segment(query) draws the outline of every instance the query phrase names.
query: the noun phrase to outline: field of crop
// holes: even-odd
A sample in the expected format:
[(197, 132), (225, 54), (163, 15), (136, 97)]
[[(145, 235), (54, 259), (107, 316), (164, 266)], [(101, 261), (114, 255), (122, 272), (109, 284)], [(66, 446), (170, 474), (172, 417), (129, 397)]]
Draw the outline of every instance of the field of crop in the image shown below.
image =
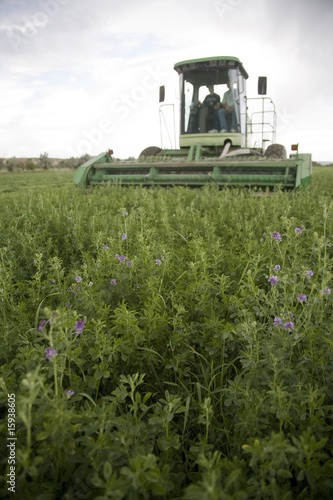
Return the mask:
[(74, 188), (72, 171), (0, 175), (0, 213), (1, 445), (1, 474), (0, 497), (33, 500), (79, 499), (96, 500), (183, 499), (187, 500), (272, 499), (333, 499), (333, 331), (332, 324), (333, 202), (333, 169), (317, 168), (310, 189), (294, 193), (278, 190), (259, 196), (246, 189), (222, 189), (154, 188), (107, 186), (88, 191)]

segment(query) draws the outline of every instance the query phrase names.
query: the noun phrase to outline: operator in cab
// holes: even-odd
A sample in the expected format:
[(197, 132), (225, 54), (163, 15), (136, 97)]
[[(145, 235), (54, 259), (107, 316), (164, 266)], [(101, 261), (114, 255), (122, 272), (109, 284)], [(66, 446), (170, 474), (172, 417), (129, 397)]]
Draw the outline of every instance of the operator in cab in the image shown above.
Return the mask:
[(213, 124), (213, 130), (218, 128), (219, 122), (217, 113), (220, 106), (221, 99), (219, 95), (214, 92), (214, 85), (207, 85), (209, 93), (205, 98), (201, 105), (199, 116), (199, 125), (200, 133), (204, 133), (207, 132), (206, 127), (207, 119), (208, 117), (212, 118)]
[(232, 133), (236, 132), (236, 119), (234, 101), (231, 84), (230, 82), (227, 83), (228, 89), (224, 94), (221, 106), (217, 113), (218, 117), (220, 132), (222, 133), (227, 132), (228, 127), (227, 124), (227, 118), (231, 124), (231, 128), (230, 132)]

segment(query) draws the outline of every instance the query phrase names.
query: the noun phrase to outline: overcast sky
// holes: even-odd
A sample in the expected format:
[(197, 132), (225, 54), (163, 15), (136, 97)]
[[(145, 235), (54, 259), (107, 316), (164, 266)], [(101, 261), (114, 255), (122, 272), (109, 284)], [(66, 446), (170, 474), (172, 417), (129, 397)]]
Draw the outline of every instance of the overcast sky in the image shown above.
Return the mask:
[(247, 88), (248, 97), (257, 97), (257, 77), (268, 76), (268, 95), (275, 103), (278, 115), (277, 142), (284, 144), (289, 153), (291, 143), (299, 143), (299, 152), (312, 153), (314, 161), (333, 161), (333, 0), (327, 0), (122, 0), (0, 0), (0, 157), (37, 157), (46, 151), (50, 157), (66, 158), (87, 153), (94, 155), (112, 147), (117, 158), (137, 157), (143, 148), (154, 145), (168, 147), (175, 145), (171, 107), (165, 108), (171, 144), (163, 123), (161, 139), (158, 89), (161, 84), (166, 84), (166, 103), (175, 104), (176, 122), (176, 146), (178, 146), (178, 77), (173, 67), (176, 62), (199, 57), (222, 56), (239, 57), (248, 73)]

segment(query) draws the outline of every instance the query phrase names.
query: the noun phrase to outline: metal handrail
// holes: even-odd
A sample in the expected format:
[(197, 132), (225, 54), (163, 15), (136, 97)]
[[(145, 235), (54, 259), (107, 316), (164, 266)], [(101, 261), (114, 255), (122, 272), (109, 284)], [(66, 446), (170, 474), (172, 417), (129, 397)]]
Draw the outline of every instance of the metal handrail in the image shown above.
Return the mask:
[[(264, 143), (268, 141), (274, 143), (276, 136), (276, 121), (277, 117), (276, 112), (275, 105), (270, 97), (261, 96), (263, 97), (247, 98), (247, 100), (262, 100), (262, 111), (256, 111), (251, 114), (251, 118), (250, 121), (247, 113), (246, 120), (246, 139), (247, 141), (248, 129), (250, 127), (261, 125), (261, 136), (262, 148)], [(272, 123), (270, 122), (264, 121), (264, 116), (273, 112), (273, 118)], [(257, 122), (252, 122), (252, 118), (254, 114), (259, 114), (262, 116), (262, 120)], [(270, 103), (273, 107), (273, 109), (265, 110), (265, 100), (269, 100)], [(264, 133), (272, 134), (272, 139), (264, 139)], [(269, 126), (272, 130), (268, 132), (265, 126)], [(248, 107), (245, 108), (248, 110)]]

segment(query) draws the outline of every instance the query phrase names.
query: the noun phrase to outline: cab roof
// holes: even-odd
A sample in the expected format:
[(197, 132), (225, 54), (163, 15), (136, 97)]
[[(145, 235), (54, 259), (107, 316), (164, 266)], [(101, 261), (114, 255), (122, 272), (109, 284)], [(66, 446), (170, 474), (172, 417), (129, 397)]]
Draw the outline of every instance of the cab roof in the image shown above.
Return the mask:
[(201, 68), (206, 70), (218, 68), (226, 68), (230, 69), (238, 67), (244, 77), (247, 79), (249, 75), (248, 74), (239, 59), (235, 57), (225, 56), (215, 56), (217, 57), (212, 57), (195, 59), (183, 61), (176, 63), (174, 67), (178, 74), (193, 70), (200, 70)]

